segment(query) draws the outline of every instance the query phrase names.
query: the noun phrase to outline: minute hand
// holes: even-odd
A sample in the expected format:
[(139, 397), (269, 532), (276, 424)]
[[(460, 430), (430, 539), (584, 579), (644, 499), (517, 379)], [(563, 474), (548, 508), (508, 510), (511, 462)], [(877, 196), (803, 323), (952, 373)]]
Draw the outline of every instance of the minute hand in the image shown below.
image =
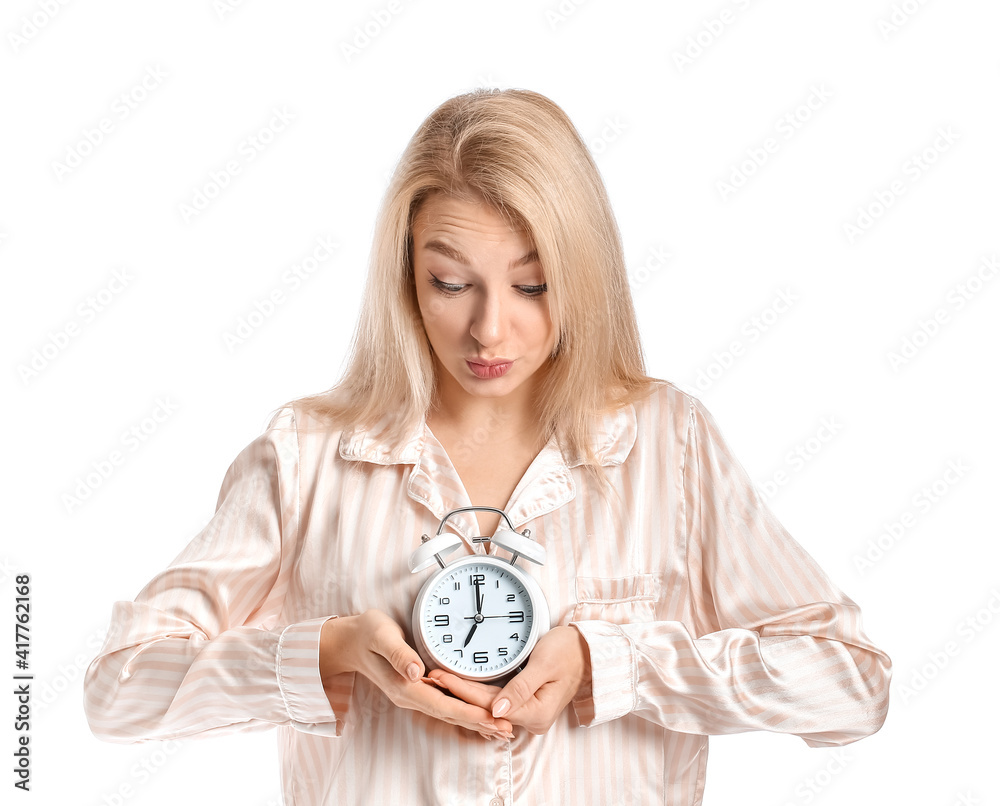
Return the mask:
[(462, 647), (467, 647), (471, 641), (479, 625), (483, 619), (481, 613), (483, 604), (485, 599), (485, 595), (480, 596), (480, 587), (477, 582), (475, 585), (477, 612), (475, 616), (471, 617), (466, 617), (466, 621), (470, 618), (474, 619), (474, 623)]

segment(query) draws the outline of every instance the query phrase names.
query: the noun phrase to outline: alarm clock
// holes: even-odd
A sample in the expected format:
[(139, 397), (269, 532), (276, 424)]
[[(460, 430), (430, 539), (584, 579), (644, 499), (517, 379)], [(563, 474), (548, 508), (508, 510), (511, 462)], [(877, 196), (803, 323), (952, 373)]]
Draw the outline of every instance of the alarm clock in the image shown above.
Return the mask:
[[(421, 544), (408, 559), (410, 573), (417, 573), (437, 563), (440, 567), (423, 584), (413, 605), (412, 628), (416, 649), (429, 668), (440, 668), (469, 680), (492, 681), (514, 673), (522, 667), (538, 640), (549, 628), (549, 609), (537, 581), (515, 564), (519, 557), (542, 566), (545, 559), (545, 549), (531, 538), (528, 528), (518, 534), (503, 510), (484, 506), (454, 508), (442, 518), (435, 536), (421, 535)], [(448, 519), (458, 513), (472, 510), (497, 512), (507, 523), (492, 537), (476, 537), (473, 542), (482, 543), (489, 540), (512, 555), (509, 559), (491, 555), (465, 555), (446, 563), (442, 558), (463, 544), (460, 535), (442, 532)]]

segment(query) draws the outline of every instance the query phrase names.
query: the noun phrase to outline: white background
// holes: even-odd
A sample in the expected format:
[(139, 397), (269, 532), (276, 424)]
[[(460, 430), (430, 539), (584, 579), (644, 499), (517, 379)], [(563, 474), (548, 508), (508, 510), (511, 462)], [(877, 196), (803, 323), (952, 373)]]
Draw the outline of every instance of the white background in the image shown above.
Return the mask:
[[(113, 745), (92, 738), (81, 708), (83, 671), (102, 640), (114, 600), (129, 599), (209, 521), (226, 468), (285, 399), (327, 388), (339, 377), (357, 315), (376, 210), (393, 165), (421, 120), (444, 99), (479, 85), (530, 88), (561, 104), (591, 146), (608, 187), (624, 238), (649, 371), (700, 395), (783, 523), (862, 609), (865, 631), (894, 661), (892, 702), (882, 731), (840, 750), (810, 749), (797, 737), (757, 733), (712, 738), (705, 805), (1000, 803), (995, 773), (1000, 577), (996, 519), (1000, 279), (986, 267), (998, 258), (998, 5), (987, 0), (940, 2), (569, 2), (230, 3), (51, 2), (15, 0), (0, 13), (0, 257), (3, 285), (4, 512), (0, 581), (6, 623), (3, 675), (13, 675), (13, 574), (32, 574), (33, 790), (16, 802), (75, 804), (278, 803), (278, 769), (273, 731), (189, 740), (180, 745)], [(281, 305), (232, 350), (224, 339), (275, 289), (287, 292)], [(295, 291), (281, 277), (311, 253), (322, 236), (339, 245)], [(241, 169), (201, 212), (185, 219), (183, 210), (232, 159)], [(175, 410), (137, 443), (122, 436), (150, 419), (164, 400)], [(294, 118), (259, 151), (246, 140), (276, 122), (274, 109)], [(5, 770), (11, 770), (13, 696), (2, 703)], [(93, 474), (115, 449), (124, 459), (106, 479)], [(104, 117), (112, 127), (94, 147), (86, 139)], [(903, 363), (890, 361), (908, 339), (914, 348)], [(870, 567), (856, 563), (882, 537)], [(724, 191), (736, 171), (743, 186)]]

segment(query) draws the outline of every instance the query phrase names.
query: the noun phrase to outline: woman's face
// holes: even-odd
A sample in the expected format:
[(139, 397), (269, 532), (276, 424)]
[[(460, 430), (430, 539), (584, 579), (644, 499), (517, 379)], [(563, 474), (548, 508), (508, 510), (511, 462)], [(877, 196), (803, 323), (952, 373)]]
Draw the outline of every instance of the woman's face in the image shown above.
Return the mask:
[[(413, 258), (417, 298), (426, 333), (433, 350), (442, 402), (453, 410), (474, 398), (503, 398), (516, 405), (527, 405), (556, 345), (542, 269), (526, 231), (511, 229), (486, 203), (471, 204), (437, 192), (424, 201), (413, 221)], [(485, 365), (502, 361), (491, 369)]]

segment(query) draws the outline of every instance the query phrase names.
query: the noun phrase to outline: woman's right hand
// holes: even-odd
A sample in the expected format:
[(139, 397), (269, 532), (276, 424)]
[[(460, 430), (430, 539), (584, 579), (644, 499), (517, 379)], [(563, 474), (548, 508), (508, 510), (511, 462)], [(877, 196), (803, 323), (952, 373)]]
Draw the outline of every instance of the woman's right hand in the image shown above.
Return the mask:
[(449, 695), (423, 676), (425, 667), (416, 651), (406, 643), (402, 629), (384, 612), (372, 609), (359, 615), (333, 618), (326, 622), (321, 629), (319, 667), (324, 686), (329, 690), (335, 676), (348, 672), (360, 672), (379, 688), (398, 707), (420, 711), (440, 720), (472, 730), (487, 738), (497, 734), (511, 736), (511, 724), (507, 719), (493, 717), (489, 710)]

